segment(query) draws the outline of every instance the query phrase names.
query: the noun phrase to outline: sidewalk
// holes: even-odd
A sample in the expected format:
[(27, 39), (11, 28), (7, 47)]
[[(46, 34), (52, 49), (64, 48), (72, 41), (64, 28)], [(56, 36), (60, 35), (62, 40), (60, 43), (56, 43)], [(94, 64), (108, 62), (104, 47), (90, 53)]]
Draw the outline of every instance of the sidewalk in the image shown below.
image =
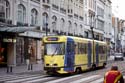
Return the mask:
[(7, 74), (7, 68), (6, 67), (2, 68), (0, 68), (0, 75), (11, 74), (18, 74), (22, 73), (20, 74), (26, 73), (30, 73), (39, 72), (43, 72), (43, 63), (36, 63), (38, 64), (33, 64), (33, 69), (32, 70), (28, 70), (27, 65), (19, 66), (12, 67), (12, 72), (8, 72)]

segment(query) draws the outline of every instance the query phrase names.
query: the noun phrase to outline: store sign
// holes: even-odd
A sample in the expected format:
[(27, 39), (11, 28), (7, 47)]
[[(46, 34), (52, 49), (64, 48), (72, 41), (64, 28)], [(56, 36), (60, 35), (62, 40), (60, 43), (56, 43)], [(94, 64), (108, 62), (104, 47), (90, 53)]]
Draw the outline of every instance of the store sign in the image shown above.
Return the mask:
[(16, 39), (6, 38), (5, 39), (4, 37), (3, 42), (14, 42), (12, 43), (16, 42)]

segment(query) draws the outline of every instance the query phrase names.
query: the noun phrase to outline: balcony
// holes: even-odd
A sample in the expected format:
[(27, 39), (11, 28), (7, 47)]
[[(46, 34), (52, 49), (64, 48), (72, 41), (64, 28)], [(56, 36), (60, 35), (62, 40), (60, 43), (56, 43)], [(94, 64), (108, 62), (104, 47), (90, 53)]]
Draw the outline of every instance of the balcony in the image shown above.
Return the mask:
[(50, 4), (49, 0), (43, 0), (43, 4), (42, 5), (47, 8), (50, 8)]
[(78, 14), (74, 14), (74, 18), (78, 19)]
[(28, 23), (17, 22), (17, 26), (28, 26)]
[(83, 21), (83, 17), (81, 16), (79, 16), (79, 19)]
[(57, 5), (53, 4), (52, 5), (52, 9), (58, 11), (59, 7)]

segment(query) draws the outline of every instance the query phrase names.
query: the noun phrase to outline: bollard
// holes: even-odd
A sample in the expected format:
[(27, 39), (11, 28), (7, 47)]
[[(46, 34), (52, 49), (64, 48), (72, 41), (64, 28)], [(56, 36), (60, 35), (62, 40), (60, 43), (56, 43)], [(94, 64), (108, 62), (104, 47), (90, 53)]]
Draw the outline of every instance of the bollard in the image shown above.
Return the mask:
[(12, 66), (10, 66), (10, 72), (12, 72)]
[(31, 64), (31, 70), (33, 70), (33, 64)]
[(7, 73), (11, 73), (10, 72), (12, 73), (13, 71), (13, 67), (11, 66), (7, 66)]
[(30, 70), (30, 64), (26, 65), (28, 66), (28, 70)]
[(7, 65), (7, 73), (9, 73), (9, 67)]

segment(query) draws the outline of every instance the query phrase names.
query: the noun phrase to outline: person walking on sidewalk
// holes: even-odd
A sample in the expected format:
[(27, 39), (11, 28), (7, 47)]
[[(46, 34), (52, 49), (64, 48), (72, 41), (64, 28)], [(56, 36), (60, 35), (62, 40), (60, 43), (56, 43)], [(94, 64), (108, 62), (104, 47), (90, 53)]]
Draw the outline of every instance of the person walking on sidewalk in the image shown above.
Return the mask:
[(122, 73), (119, 71), (117, 66), (112, 66), (110, 71), (109, 69), (109, 71), (105, 73), (104, 79), (104, 83), (124, 83), (124, 81)]
[(32, 46), (30, 45), (29, 44), (28, 51), (28, 59), (27, 60), (28, 70), (33, 70), (34, 57), (34, 51)]

